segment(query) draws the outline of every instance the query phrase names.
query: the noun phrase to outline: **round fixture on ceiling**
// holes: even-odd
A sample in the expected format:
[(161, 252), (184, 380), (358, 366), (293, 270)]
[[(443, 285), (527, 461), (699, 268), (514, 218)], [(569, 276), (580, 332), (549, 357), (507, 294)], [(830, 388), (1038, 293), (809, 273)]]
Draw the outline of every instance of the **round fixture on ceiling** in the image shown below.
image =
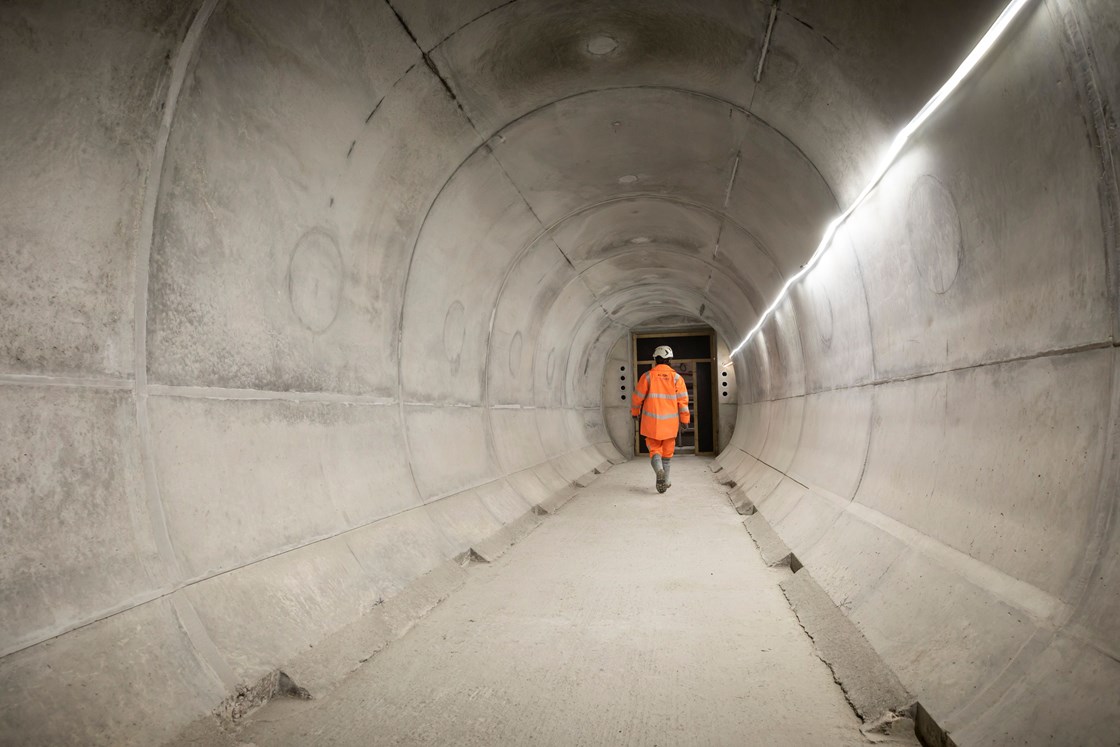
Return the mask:
[(622, 184), (632, 184), (638, 180), (637, 176), (628, 174), (623, 176), (619, 177), (618, 182)]
[(647, 237), (643, 236), (640, 236), (629, 239), (629, 243), (634, 244), (643, 244), (650, 243), (651, 239)]
[(593, 55), (600, 56), (606, 55), (615, 50), (618, 46), (618, 41), (612, 37), (607, 35), (598, 35), (590, 39), (586, 46), (588, 52)]

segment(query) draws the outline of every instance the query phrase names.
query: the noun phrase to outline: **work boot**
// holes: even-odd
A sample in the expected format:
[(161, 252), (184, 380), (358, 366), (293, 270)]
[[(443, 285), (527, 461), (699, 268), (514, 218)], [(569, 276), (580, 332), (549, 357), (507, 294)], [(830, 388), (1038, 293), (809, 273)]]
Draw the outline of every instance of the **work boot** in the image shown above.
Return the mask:
[(651, 458), (651, 464), (655, 472), (656, 478), (656, 488), (659, 493), (664, 493), (666, 489), (665, 482), (665, 472), (663, 466), (663, 461), (660, 454), (654, 454)]
[(664, 478), (663, 476), (664, 487), (666, 490), (671, 487), (670, 476), (671, 459), (666, 458), (662, 460), (663, 472)]

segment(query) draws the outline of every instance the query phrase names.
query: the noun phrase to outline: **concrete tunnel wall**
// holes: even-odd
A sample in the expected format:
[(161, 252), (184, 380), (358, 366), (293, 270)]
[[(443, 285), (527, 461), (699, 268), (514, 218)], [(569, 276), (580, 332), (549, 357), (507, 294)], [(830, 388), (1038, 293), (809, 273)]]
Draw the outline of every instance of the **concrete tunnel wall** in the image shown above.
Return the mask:
[[(312, 692), (325, 688), (457, 586), (463, 552), (497, 553), (613, 457), (600, 402), (605, 364), (619, 338), (656, 315), (687, 314), (737, 341), (812, 251), (825, 224), (862, 189), (890, 138), (939, 86), (999, 11), (1001, 3), (880, 4), (782, 1), (767, 43), (770, 3), (590, 2), (166, 2), (6, 3), (0, 11), (0, 242), (0, 409), (3, 515), (0, 557), (0, 742), (157, 743), (281, 668)], [(1035, 2), (980, 73), (939, 113), (845, 230), (835, 250), (735, 362), (741, 408), (722, 466), (924, 704), (961, 744), (1024, 742), (1106, 743), (1118, 723), (1120, 544), (1115, 523), (1115, 104), (1120, 98), (1120, 18), (1108, 0)]]

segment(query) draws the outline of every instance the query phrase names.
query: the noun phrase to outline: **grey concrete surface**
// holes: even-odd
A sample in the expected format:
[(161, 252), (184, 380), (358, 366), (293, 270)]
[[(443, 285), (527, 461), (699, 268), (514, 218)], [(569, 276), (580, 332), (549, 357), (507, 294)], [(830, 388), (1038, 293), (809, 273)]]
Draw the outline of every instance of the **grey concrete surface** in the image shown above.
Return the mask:
[[(0, 4), (0, 714), (2, 744), (159, 744), (202, 715), (268, 689), (286, 666), (323, 689), (408, 626), (459, 583), (457, 557), (495, 555), (624, 454), (621, 401), (605, 396), (630, 330), (669, 320), (702, 321), (733, 345), (815, 248), (819, 228), (860, 191), (892, 138), (946, 78), (1004, 6), (1002, 0), (870, 4), (859, 0), (563, 0), (285, 0), (263, 4), (237, 0), (10, 0)], [(733, 364), (735, 421), (721, 459), (739, 505), (752, 507), (958, 745), (1055, 744), (1115, 746), (1120, 739), (1120, 593), (1118, 318), (1120, 7), (1113, 0), (1034, 0), (983, 64), (919, 133), (839, 235), (831, 252), (780, 307)], [(334, 651), (321, 666), (307, 657), (318, 646)]]
[(909, 718), (914, 708), (913, 698), (849, 619), (844, 616), (828, 596), (802, 567), (798, 573), (782, 580), (780, 586), (805, 630), (812, 638), (821, 658), (828, 664), (851, 706), (866, 724), (879, 724), (901, 715)]
[(275, 700), (225, 734), (196, 729), (176, 745), (232, 745), (509, 744), (712, 744), (869, 745), (850, 706), (778, 588), (791, 573), (766, 567), (701, 457), (675, 458), (672, 489), (662, 496), (655, 492), (648, 463), (637, 459), (606, 474), (494, 564), (471, 566), (467, 582), (443, 604), (320, 700)]

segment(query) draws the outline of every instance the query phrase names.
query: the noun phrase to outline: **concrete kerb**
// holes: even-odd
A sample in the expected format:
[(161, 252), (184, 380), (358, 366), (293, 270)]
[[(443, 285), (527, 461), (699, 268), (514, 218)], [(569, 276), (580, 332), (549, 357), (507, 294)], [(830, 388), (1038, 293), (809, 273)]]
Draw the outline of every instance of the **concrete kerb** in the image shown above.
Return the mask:
[(596, 471), (590, 471), (576, 478), (573, 482), (574, 485), (580, 488), (586, 488), (597, 478), (600, 473)]
[(813, 641), (819, 656), (829, 667), (852, 707), (868, 729), (874, 731), (902, 718), (912, 719), (914, 699), (854, 625), (839, 609), (808, 573), (803, 570), (783, 580), (779, 585), (806, 632)]
[(492, 562), (502, 555), (514, 544), (522, 539), (541, 523), (542, 519), (535, 511), (530, 511), (520, 518), (505, 526), (491, 537), (479, 543), (470, 550), (481, 562)]
[(249, 713), (278, 697), (294, 697), (305, 699), (321, 697), (339, 684), (351, 673), (390, 643), (404, 635), (411, 627), (461, 586), (467, 577), (465, 568), (455, 560), (449, 560), (420, 577), (391, 599), (378, 601), (368, 613), (318, 642), (312, 648), (281, 667), (271, 671), (253, 683), (240, 685), (210, 713), (197, 719), (182, 730), (168, 745), (191, 744), (228, 730)]
[(773, 567), (787, 567), (792, 565), (793, 554), (790, 549), (771, 527), (762, 515), (758, 513), (748, 514), (742, 523), (754, 541), (767, 565)]
[(914, 735), (924, 747), (957, 747), (950, 736), (907, 689), (855, 625), (838, 607), (764, 518), (745, 497), (740, 505), (729, 495), (733, 506), (742, 513), (749, 506), (750, 514), (742, 521), (767, 565), (774, 568), (790, 568), (791, 574), (778, 583), (804, 630), (813, 642), (819, 658), (829, 667), (851, 706), (864, 724), (862, 731), (870, 736), (899, 738)]
[(755, 505), (748, 496), (744, 488), (740, 486), (737, 486), (728, 492), (728, 498), (730, 503), (740, 515), (750, 516), (756, 513), (757, 509)]
[(368, 613), (316, 643), (314, 647), (280, 668), (274, 669), (253, 683), (240, 685), (211, 712), (188, 725), (170, 745), (194, 743), (200, 736), (213, 735), (215, 731), (226, 731), (246, 715), (277, 697), (313, 698), (322, 696), (338, 685), (350, 674), (393, 641), (401, 637), (432, 610), (462, 586), (472, 565), (492, 563), (542, 523), (544, 517), (555, 512), (577, 495), (582, 479), (589, 483), (612, 466), (608, 461), (532, 508), (521, 517), (420, 577), (392, 598), (378, 601)]
[(572, 489), (566, 489), (557, 492), (547, 499), (534, 506), (534, 511), (540, 515), (546, 515), (556, 513), (563, 506), (573, 498), (578, 488), (573, 487)]

